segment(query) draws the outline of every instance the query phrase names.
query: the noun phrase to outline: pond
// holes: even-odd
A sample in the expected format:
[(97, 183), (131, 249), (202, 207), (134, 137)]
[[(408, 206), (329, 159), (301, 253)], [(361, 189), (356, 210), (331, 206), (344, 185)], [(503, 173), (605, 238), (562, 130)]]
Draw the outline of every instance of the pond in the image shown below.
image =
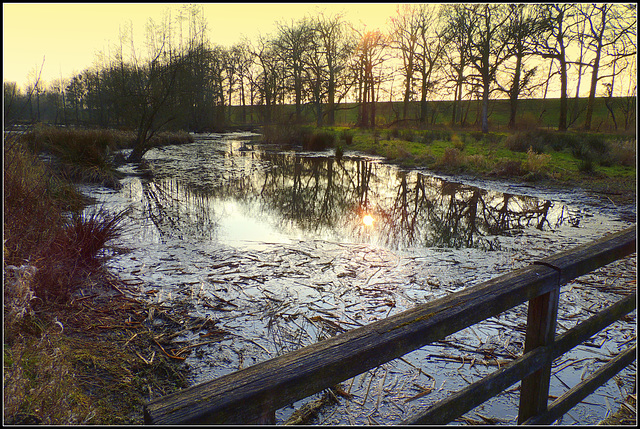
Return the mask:
[[(441, 177), (426, 171), (400, 169), (377, 158), (348, 152), (338, 159), (333, 152), (305, 152), (259, 144), (258, 135), (249, 133), (195, 135), (195, 143), (152, 149), (141, 165), (124, 165), (121, 191), (90, 186), (83, 189), (98, 200), (97, 206), (111, 212), (127, 209), (124, 233), (106, 265), (128, 284), (137, 286), (147, 299), (211, 321), (214, 329), (187, 333), (176, 339), (184, 344), (183, 355), (192, 369), (192, 384), (209, 380), (402, 311), (530, 264), (535, 260), (627, 227), (635, 222), (635, 207), (621, 207), (591, 198), (579, 190), (569, 192), (524, 185)], [(495, 362), (510, 360), (522, 352), (527, 309), (526, 304), (342, 383), (342, 388), (353, 396), (322, 408), (313, 424), (397, 424), (422, 408), (495, 370)], [(562, 288), (559, 331), (569, 328), (635, 287), (635, 255)], [(592, 340), (595, 344), (578, 347), (555, 362), (550, 394), (558, 396), (598, 366), (598, 362), (635, 336), (635, 312), (624, 322), (619, 322)], [(563, 423), (597, 423), (626, 393), (613, 379), (564, 417)], [(515, 424), (518, 404), (518, 384), (456, 422), (491, 421), (497, 424)], [(320, 394), (277, 411), (277, 423), (285, 422), (294, 411)], [(635, 364), (622, 375), (635, 374)]]

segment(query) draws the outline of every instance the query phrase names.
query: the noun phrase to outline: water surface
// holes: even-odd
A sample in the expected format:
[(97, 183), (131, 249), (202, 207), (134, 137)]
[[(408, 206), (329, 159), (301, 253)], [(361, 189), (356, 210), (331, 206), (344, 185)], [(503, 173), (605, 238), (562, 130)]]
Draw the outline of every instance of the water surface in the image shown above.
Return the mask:
[[(193, 349), (186, 360), (193, 368), (193, 384), (205, 381), (385, 317), (489, 279), (551, 254), (628, 227), (636, 212), (595, 201), (579, 190), (569, 192), (528, 186), (438, 177), (426, 171), (405, 171), (374, 158), (349, 152), (339, 159), (331, 152), (309, 153), (262, 147), (251, 133), (197, 135), (195, 143), (151, 150), (142, 165), (127, 165), (121, 169), (127, 174), (121, 191), (87, 188), (107, 210), (129, 209), (125, 234), (117, 245), (130, 251), (113, 255), (108, 266), (156, 302), (184, 304), (190, 313), (215, 321), (217, 329), (227, 332), (224, 338)], [(526, 306), (522, 306), (447, 338), (445, 342), (429, 346), (342, 383), (355, 397), (328, 408), (318, 417), (317, 424), (395, 424), (421, 408), (496, 369), (488, 364), (474, 364), (494, 357), (510, 359), (522, 352)], [(552, 379), (553, 394), (569, 380), (576, 385), (585, 369), (578, 364), (562, 368), (569, 358), (589, 365), (636, 333), (634, 324), (616, 325), (599, 348), (586, 347), (556, 363), (561, 372)], [(561, 296), (561, 329), (568, 328), (617, 297), (613, 294), (582, 288), (578, 284), (565, 287)], [(564, 422), (595, 423), (622, 394), (611, 380), (588, 405), (579, 405)], [(468, 412), (499, 417), (503, 423), (514, 423), (517, 412), (517, 392), (507, 392), (484, 406), (487, 410)], [(611, 285), (628, 285), (628, 276), (611, 276)], [(294, 407), (287, 407), (276, 414), (281, 423), (293, 412)], [(635, 258), (624, 265), (635, 280)], [(181, 339), (194, 343), (202, 333), (193, 333)], [(422, 388), (434, 388), (432, 394), (419, 396)], [(373, 217), (371, 226), (362, 222), (365, 215)], [(467, 357), (467, 364), (453, 358)]]

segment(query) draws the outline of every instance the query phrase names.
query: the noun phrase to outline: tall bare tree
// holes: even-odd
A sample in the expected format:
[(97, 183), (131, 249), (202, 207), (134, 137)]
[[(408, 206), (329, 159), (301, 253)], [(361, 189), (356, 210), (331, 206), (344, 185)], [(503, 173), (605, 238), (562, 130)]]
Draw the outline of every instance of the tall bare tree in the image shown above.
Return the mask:
[(558, 73), (560, 76), (560, 108), (558, 122), (558, 131), (567, 131), (568, 93), (567, 94), (568, 83), (568, 67), (570, 62), (567, 55), (567, 49), (574, 35), (573, 28), (576, 24), (576, 5), (568, 3), (562, 3), (560, 4), (550, 4), (540, 6), (544, 24), (542, 28), (545, 36), (540, 39), (537, 49), (538, 53), (544, 58), (550, 59), (553, 63), (557, 61)]
[(301, 118), (304, 92), (304, 76), (305, 72), (306, 56), (311, 46), (313, 32), (309, 22), (306, 18), (295, 22), (288, 24), (278, 23), (278, 33), (274, 43), (285, 67), (284, 69), (287, 79), (291, 82), (288, 86), (292, 89), (295, 107), (295, 114), (296, 122), (300, 122)]
[(354, 30), (358, 36), (359, 40), (354, 52), (352, 64), (352, 75), (356, 83), (357, 89), (357, 102), (359, 106), (359, 111), (357, 125), (363, 127), (375, 127), (376, 107), (377, 96), (379, 87), (383, 80), (383, 65), (388, 58), (386, 54), (387, 42), (387, 37), (379, 30), (368, 30), (360, 31)]
[(496, 89), (496, 77), (497, 71), (508, 57), (507, 45), (508, 41), (505, 30), (511, 11), (503, 5), (495, 4), (484, 4), (480, 5), (467, 6), (472, 22), (477, 22), (470, 41), (470, 51), (469, 58), (470, 64), (479, 83), (482, 100), (481, 122), (482, 132), (485, 133), (489, 131), (488, 116), (488, 111), (490, 94)]
[(421, 28), (421, 24), (420, 15), (416, 13), (416, 5), (403, 4), (397, 6), (396, 13), (391, 19), (391, 25), (390, 44), (391, 48), (395, 50), (402, 61), (401, 71), (404, 82), (403, 101), (402, 118), (406, 121), (408, 113), (408, 107), (413, 95), (414, 75), (416, 68), (416, 58)]
[(352, 38), (345, 21), (341, 15), (326, 16), (322, 14), (313, 19), (313, 26), (315, 30), (316, 41), (324, 59), (324, 64), (326, 68), (326, 81), (327, 121), (328, 125), (334, 125), (335, 121), (335, 114), (337, 107), (337, 102), (343, 98), (350, 87), (345, 78), (347, 71), (349, 58), (353, 51), (354, 45)]
[(426, 124), (427, 120), (427, 102), (428, 94), (434, 90), (437, 80), (433, 78), (443, 63), (443, 53), (447, 45), (445, 37), (441, 37), (441, 20), (438, 11), (439, 6), (431, 4), (421, 4), (417, 6), (416, 13), (418, 17), (419, 35), (417, 44), (416, 59), (416, 72), (420, 74), (420, 114), (419, 119), (421, 124)]
[(452, 108), (452, 125), (454, 125), (459, 121), (461, 125), (464, 122), (461, 111), (462, 107), (463, 89), (467, 83), (470, 61), (470, 45), (472, 36), (475, 30), (477, 23), (467, 7), (461, 4), (444, 6), (441, 10), (441, 16), (443, 17), (445, 26), (441, 36), (444, 42), (448, 47), (444, 52), (448, 69), (449, 81), (453, 83), (454, 98)]
[(275, 46), (267, 37), (260, 36), (256, 44), (252, 49), (256, 65), (259, 70), (256, 85), (259, 99), (258, 104), (262, 105), (261, 114), (261, 118), (266, 124), (271, 123), (272, 119), (273, 106), (276, 104), (278, 91), (278, 84), (280, 72), (279, 60)]
[[(589, 65), (592, 71), (590, 87), (584, 127), (588, 131), (591, 127), (592, 119), (598, 82), (605, 78), (613, 78), (615, 71), (614, 63), (621, 58), (636, 55), (635, 43), (637, 18), (635, 5), (610, 4), (601, 4), (581, 5), (578, 9), (586, 22), (586, 36), (589, 40), (587, 47), (595, 56)], [(603, 64), (608, 69), (609, 75), (599, 75)], [(608, 63), (602, 64), (603, 57), (608, 53)]]
[(526, 60), (535, 54), (535, 46), (537, 39), (541, 33), (540, 28), (542, 24), (534, 6), (522, 4), (510, 4), (509, 20), (505, 24), (508, 54), (509, 58), (504, 63), (500, 74), (506, 77), (508, 81), (502, 86), (498, 78), (499, 89), (509, 97), (510, 112), (508, 126), (512, 130), (516, 125), (517, 110), (519, 98), (523, 95), (529, 95), (537, 86), (533, 79), (538, 69), (538, 66), (529, 67)]

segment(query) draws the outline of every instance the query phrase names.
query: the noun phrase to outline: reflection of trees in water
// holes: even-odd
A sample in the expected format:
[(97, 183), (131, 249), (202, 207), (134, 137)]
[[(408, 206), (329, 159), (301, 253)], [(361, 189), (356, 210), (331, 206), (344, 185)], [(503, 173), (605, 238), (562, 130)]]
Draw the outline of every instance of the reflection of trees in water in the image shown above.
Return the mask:
[(207, 193), (187, 186), (176, 179), (164, 179), (164, 180), (142, 183), (144, 199), (144, 213), (154, 224), (162, 236), (174, 236), (179, 238), (196, 237), (204, 239), (213, 239), (216, 233), (218, 222), (215, 215), (215, 209), (210, 202), (210, 197)]
[(272, 169), (266, 172), (265, 185), (261, 190), (264, 202), (284, 219), (295, 222), (307, 229), (316, 231), (324, 227), (348, 227), (351, 236), (357, 236), (361, 230), (359, 215), (366, 211), (372, 211), (377, 219), (377, 234), (379, 240), (390, 247), (422, 245), (427, 246), (496, 248), (496, 235), (516, 233), (526, 227), (534, 226), (539, 229), (551, 227), (548, 218), (552, 202), (482, 190), (475, 187), (445, 181), (418, 173), (401, 171), (363, 159), (336, 161), (332, 158), (281, 154), (267, 154)]
[[(563, 206), (557, 218), (551, 220), (553, 204), (549, 201), (484, 190), (471, 186), (446, 181), (416, 172), (403, 171), (364, 159), (335, 159), (331, 157), (311, 157), (293, 153), (251, 151), (240, 156), (226, 156), (188, 175), (147, 183), (144, 188), (149, 216), (162, 232), (170, 229), (178, 233), (213, 238), (217, 226), (215, 201), (234, 199), (258, 204), (260, 212), (252, 215), (259, 216), (268, 213), (281, 220), (283, 228), (292, 223), (307, 231), (345, 235), (357, 239), (369, 233), (388, 247), (437, 246), (452, 248), (475, 247), (494, 249), (497, 245), (497, 235), (514, 235), (529, 227), (554, 229), (566, 221), (577, 226), (580, 219)], [(376, 220), (374, 228), (366, 232), (360, 221), (364, 211), (370, 212)]]

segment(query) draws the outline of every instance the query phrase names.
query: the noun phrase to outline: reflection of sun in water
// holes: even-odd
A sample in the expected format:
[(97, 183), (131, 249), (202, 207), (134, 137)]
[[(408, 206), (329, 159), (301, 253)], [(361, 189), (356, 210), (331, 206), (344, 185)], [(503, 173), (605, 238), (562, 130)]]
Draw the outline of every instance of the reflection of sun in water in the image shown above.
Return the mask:
[(362, 220), (364, 225), (367, 226), (372, 226), (373, 224), (374, 219), (373, 218), (371, 215), (365, 215)]

